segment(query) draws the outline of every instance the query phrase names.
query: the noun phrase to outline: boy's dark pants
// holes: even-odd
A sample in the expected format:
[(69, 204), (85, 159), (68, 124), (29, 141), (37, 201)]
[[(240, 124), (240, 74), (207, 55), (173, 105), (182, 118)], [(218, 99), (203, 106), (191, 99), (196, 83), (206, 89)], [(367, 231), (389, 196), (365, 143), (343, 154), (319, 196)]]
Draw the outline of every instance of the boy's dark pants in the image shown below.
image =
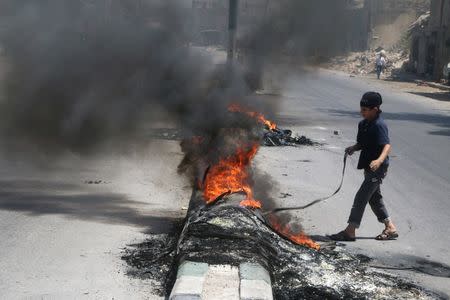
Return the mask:
[(356, 228), (359, 228), (364, 212), (365, 208), (368, 202), (377, 217), (379, 222), (384, 222), (390, 219), (382, 198), (380, 186), (387, 173), (387, 166), (381, 166), (377, 171), (365, 170), (364, 175), (365, 179), (355, 197), (348, 223)]

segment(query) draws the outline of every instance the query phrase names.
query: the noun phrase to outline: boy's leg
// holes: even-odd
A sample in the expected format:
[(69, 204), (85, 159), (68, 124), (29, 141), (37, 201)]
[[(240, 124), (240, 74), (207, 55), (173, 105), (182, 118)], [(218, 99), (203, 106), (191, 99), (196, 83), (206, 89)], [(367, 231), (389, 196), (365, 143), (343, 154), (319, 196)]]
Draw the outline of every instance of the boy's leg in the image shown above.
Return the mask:
[[(379, 222), (384, 224), (385, 228), (382, 234), (377, 237), (377, 239), (381, 239), (380, 236), (384, 234), (388, 239), (391, 234), (395, 237), (399, 237), (396, 231), (396, 227), (390, 218), (384, 203), (382, 194), (381, 193), (381, 189), (379, 185), (377, 189), (374, 193), (369, 201), (369, 205), (370, 205)], [(380, 178), (380, 185), (382, 180), (386, 175), (387, 170), (383, 170)]]
[(375, 173), (365, 171), (365, 179), (357, 193), (355, 197), (354, 201), (348, 221), (349, 226), (348, 228), (350, 235), (352, 230), (359, 228), (366, 206), (369, 201), (380, 186), (380, 181), (377, 177)]
[(389, 222), (389, 215), (386, 208), (383, 200), (383, 196), (381, 194), (381, 189), (379, 185), (376, 190), (373, 194), (369, 201), (369, 205), (370, 205), (372, 210), (376, 216), (379, 222), (385, 224), (388, 220)]

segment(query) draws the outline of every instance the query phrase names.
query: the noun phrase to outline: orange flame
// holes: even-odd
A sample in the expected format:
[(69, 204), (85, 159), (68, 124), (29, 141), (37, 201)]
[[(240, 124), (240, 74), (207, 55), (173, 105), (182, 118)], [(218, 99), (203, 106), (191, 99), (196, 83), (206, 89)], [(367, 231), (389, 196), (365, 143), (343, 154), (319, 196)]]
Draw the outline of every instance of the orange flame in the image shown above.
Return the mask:
[(277, 127), (276, 123), (273, 122), (266, 119), (264, 115), (258, 112), (254, 112), (247, 109), (242, 108), (240, 105), (236, 104), (230, 104), (227, 109), (231, 112), (238, 112), (243, 113), (247, 115), (252, 118), (255, 118), (259, 122), (265, 125), (270, 130), (274, 131)]
[(253, 192), (249, 182), (248, 166), (255, 155), (259, 147), (259, 144), (253, 144), (250, 149), (240, 148), (235, 155), (230, 156), (220, 160), (218, 163), (211, 167), (206, 177), (203, 188), (204, 188), (204, 197), (207, 203), (212, 203), (220, 196), (227, 193), (235, 193), (242, 192), (246, 194), (246, 199), (241, 202), (242, 206), (257, 208), (261, 208), (261, 203), (257, 200), (254, 199)]
[(315, 242), (302, 231), (296, 233), (295, 234), (289, 225), (283, 225), (277, 221), (274, 217), (273, 217), (269, 219), (273, 229), (283, 236), (290, 240), (296, 244), (306, 246), (313, 249), (318, 250), (320, 250), (320, 246), (319, 244)]
[[(254, 199), (254, 194), (251, 186), (249, 182), (249, 177), (248, 168), (252, 160), (255, 156), (259, 148), (259, 144), (256, 143), (249, 146), (239, 148), (235, 154), (224, 158), (210, 168), (204, 181), (203, 186), (203, 195), (207, 203), (210, 204), (217, 200), (222, 195), (242, 192), (246, 195), (246, 199), (241, 201), (240, 205), (247, 207), (260, 209), (262, 206), (260, 201)], [(320, 245), (316, 243), (302, 231), (296, 233), (291, 229), (289, 225), (283, 225), (273, 217), (269, 220), (274, 230), (294, 243), (300, 245), (312, 248), (316, 250), (320, 250)], [(278, 125), (266, 119), (262, 113), (254, 112), (242, 108), (236, 104), (231, 104), (227, 109), (231, 112), (240, 112), (256, 119), (270, 130), (275, 130)], [(201, 142), (201, 139), (196, 139), (192, 142)]]

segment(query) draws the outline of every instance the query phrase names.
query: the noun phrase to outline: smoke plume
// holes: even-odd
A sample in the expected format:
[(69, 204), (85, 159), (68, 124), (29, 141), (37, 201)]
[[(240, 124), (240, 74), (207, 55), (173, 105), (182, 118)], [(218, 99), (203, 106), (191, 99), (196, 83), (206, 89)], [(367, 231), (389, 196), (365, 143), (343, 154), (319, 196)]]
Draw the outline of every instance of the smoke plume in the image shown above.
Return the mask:
[[(127, 15), (134, 1), (90, 1), (59, 0), (55, 1), (25, 1), (15, 5), (12, 15), (7, 19), (8, 27), (1, 40), (8, 71), (2, 86), (0, 129), (3, 137), (13, 137), (51, 150), (67, 148), (80, 152), (88, 151), (105, 142), (135, 142), (142, 137), (143, 129), (162, 121), (171, 122), (190, 132), (211, 131), (225, 123), (226, 107), (231, 100), (238, 101), (248, 92), (237, 74), (224, 85), (222, 73), (212, 67), (209, 58), (194, 51), (189, 47), (187, 19), (177, 1), (150, 1), (140, 14)], [(104, 6), (108, 3), (116, 3), (116, 6)]]
[[(303, 58), (320, 53), (330, 55), (342, 50), (340, 33), (347, 27), (344, 1), (300, 1), (294, 0), (270, 1), (264, 16), (251, 26), (241, 26), (239, 52), (245, 57), (243, 66), (236, 64), (231, 76), (224, 65), (214, 65), (210, 57), (192, 47), (191, 6), (180, 0), (150, 0), (144, 1), (122, 0), (101, 0), (97, 1), (77, 0), (11, 0), (3, 2), (3, 29), (0, 34), (0, 42), (6, 73), (1, 83), (0, 114), (0, 137), (13, 145), (32, 146), (53, 154), (66, 149), (80, 153), (90, 153), (107, 144), (110, 150), (148, 142), (148, 129), (163, 124), (181, 128), (183, 137), (192, 138), (202, 137), (200, 144), (188, 139), (181, 146), (186, 155), (179, 170), (199, 169), (203, 157), (210, 163), (233, 152), (241, 145), (257, 142), (259, 125), (246, 116), (227, 113), (227, 107), (231, 102), (251, 107), (257, 111), (274, 116), (273, 105), (266, 105), (249, 97), (253, 89), (260, 86), (250, 79), (259, 78), (281, 57)], [(245, 16), (241, 15), (240, 23), (244, 23)]]
[[(225, 78), (221, 67), (213, 66), (209, 58), (196, 52), (189, 45), (191, 35), (189, 8), (181, 0), (160, 1), (156, 0), (140, 1), (23, 0), (3, 2), (9, 13), (2, 17), (7, 26), (0, 35), (7, 72), (2, 84), (0, 131), (2, 135), (53, 150), (65, 148), (82, 152), (91, 150), (105, 142), (115, 142), (122, 145), (142, 140), (145, 129), (161, 121), (170, 122), (193, 134), (215, 135), (222, 127), (230, 127), (231, 121), (226, 113), (228, 103), (245, 102), (245, 97), (251, 90), (244, 74), (237, 67), (233, 76)], [(242, 34), (241, 52), (248, 54), (247, 72), (261, 76), (264, 64), (281, 54), (292, 53), (303, 56), (322, 50), (331, 51), (336, 43), (336, 29), (345, 25), (340, 13), (344, 10), (341, 1), (283, 1), (277, 5), (272, 3), (266, 17)], [(233, 126), (248, 128), (248, 123)]]

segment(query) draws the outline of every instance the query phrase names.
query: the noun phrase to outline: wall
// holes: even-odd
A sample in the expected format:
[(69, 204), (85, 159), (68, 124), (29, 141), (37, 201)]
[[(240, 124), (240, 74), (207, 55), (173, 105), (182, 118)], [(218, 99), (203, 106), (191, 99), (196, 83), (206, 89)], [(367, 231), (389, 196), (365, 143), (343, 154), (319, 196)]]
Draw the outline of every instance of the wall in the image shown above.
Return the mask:
[(370, 43), (370, 47), (374, 49), (379, 47), (388, 48), (395, 46), (400, 40), (411, 24), (421, 15), (430, 10), (430, 0), (365, 0), (370, 11), (370, 19), (372, 30), (372, 40)]
[(433, 77), (436, 81), (443, 77), (442, 76), (443, 67), (450, 62), (450, 2), (447, 0), (433, 0), (431, 4), (431, 16), (430, 27), (429, 29), (431, 32), (432, 37), (435, 41), (435, 60), (434, 64)]

